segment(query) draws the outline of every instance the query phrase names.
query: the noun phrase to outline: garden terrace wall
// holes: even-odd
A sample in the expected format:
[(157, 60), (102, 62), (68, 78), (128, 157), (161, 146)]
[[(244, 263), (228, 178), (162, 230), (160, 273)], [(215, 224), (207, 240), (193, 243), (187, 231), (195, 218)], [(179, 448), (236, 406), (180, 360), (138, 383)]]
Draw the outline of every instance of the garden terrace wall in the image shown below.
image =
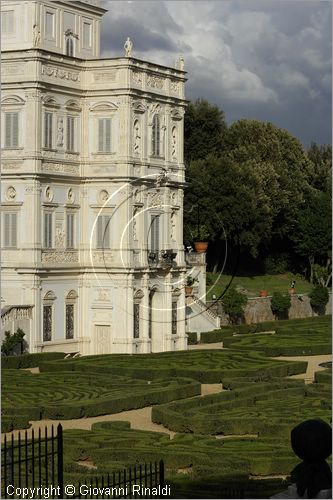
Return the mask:
[[(271, 307), (271, 296), (266, 297), (249, 297), (244, 310), (244, 319), (246, 324), (266, 322), (269, 321), (275, 321), (275, 317), (272, 312)], [(314, 317), (318, 315), (312, 308), (310, 302), (310, 297), (306, 294), (296, 294), (291, 296), (291, 305), (288, 316), (290, 319)], [(207, 306), (211, 308), (214, 313), (218, 314), (221, 320), (221, 325), (229, 325), (229, 320), (228, 315), (224, 312), (222, 302), (220, 301), (207, 301)], [(332, 315), (332, 295), (330, 292), (328, 302), (325, 309), (325, 315)]]

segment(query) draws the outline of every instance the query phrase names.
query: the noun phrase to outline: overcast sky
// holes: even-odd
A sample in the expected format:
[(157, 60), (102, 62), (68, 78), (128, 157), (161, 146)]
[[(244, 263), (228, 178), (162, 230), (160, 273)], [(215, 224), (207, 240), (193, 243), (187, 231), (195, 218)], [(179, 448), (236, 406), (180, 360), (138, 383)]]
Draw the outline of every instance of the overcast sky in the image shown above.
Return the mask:
[(332, 18), (331, 1), (321, 0), (204, 0), (188, 1), (136, 0), (132, 1), (102, 0), (101, 5), (108, 10), (102, 24), (102, 57), (118, 57), (124, 54), (123, 46), (126, 37), (130, 36), (133, 42), (133, 57), (172, 66), (179, 54), (183, 54), (188, 78), (186, 86), (186, 98), (192, 100), (201, 97), (217, 105), (225, 111), (227, 122), (231, 123), (241, 118), (251, 118), (270, 121), (287, 130), (308, 146), (312, 140), (322, 144), (331, 142), (331, 96), (332, 92), (331, 47)]

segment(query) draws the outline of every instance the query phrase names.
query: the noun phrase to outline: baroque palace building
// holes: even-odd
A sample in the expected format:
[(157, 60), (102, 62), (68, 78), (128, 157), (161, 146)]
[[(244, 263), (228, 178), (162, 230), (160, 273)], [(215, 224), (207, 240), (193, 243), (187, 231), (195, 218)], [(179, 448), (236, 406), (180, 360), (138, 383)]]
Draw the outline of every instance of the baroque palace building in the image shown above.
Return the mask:
[(2, 0), (1, 5), (2, 45), (2, 293), (2, 330), (14, 331), (17, 325), (24, 325), (29, 352), (61, 351), (84, 354), (159, 352), (186, 349), (184, 280), (186, 270), (182, 236), (184, 173), (183, 152), (184, 89), (185, 77), (183, 58), (179, 58), (174, 68), (137, 59), (132, 56), (132, 42), (127, 38), (124, 57), (100, 59), (100, 25), (105, 9), (101, 8), (99, 0), (69, 1), (41, 0), (10, 1)]

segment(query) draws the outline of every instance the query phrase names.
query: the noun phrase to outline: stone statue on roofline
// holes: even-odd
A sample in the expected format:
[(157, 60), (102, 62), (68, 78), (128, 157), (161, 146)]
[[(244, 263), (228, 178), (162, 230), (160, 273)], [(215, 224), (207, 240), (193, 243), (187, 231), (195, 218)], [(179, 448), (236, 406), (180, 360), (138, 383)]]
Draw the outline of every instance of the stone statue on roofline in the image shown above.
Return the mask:
[(181, 54), (176, 61), (175, 68), (184, 71), (185, 64), (184, 62), (184, 58)]
[(130, 38), (131, 37), (127, 37), (127, 38), (124, 45), (125, 52), (125, 56), (128, 57), (132, 57), (132, 54), (133, 44)]

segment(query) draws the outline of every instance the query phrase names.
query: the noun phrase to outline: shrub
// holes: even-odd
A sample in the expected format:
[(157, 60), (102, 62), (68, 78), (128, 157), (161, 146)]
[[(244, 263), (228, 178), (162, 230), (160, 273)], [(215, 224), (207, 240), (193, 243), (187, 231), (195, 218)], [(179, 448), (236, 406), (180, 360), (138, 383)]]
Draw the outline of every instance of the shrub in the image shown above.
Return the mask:
[(63, 359), (65, 355), (64, 353), (56, 352), (51, 352), (49, 353), (40, 353), (24, 354), (20, 356), (10, 356), (2, 358), (1, 363), (2, 369), (13, 369), (30, 368), (38, 366), (40, 362), (61, 359)]
[(247, 303), (247, 297), (239, 292), (234, 288), (230, 288), (224, 296), (222, 301), (225, 312), (229, 315), (232, 323), (237, 323), (241, 318), (243, 314), (244, 308)]
[(273, 313), (280, 319), (286, 319), (288, 316), (288, 312), (290, 308), (291, 304), (291, 300), (289, 295), (285, 295), (280, 292), (274, 292), (271, 301), (271, 308)]
[(20, 352), (22, 355), (23, 351), (23, 341), (25, 334), (23, 330), (19, 328), (18, 328), (14, 334), (12, 335), (11, 336), (10, 331), (5, 331), (5, 338), (2, 343), (1, 348), (1, 352), (6, 355), (14, 354), (18, 347), (20, 347)]
[(309, 295), (310, 297), (310, 303), (314, 311), (322, 315), (325, 313), (325, 307), (328, 302), (329, 298), (329, 294), (328, 289), (320, 285), (315, 287), (314, 287), (311, 291)]

